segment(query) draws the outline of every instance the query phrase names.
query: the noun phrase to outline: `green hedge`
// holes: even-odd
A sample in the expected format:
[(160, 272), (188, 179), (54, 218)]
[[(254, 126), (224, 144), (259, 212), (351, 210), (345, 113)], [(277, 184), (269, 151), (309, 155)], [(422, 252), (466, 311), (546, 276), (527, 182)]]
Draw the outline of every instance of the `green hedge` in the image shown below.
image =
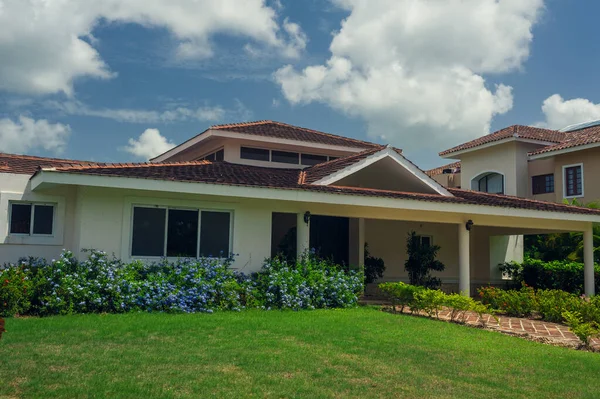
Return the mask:
[[(515, 287), (519, 287), (523, 284), (538, 289), (555, 289), (577, 294), (583, 293), (584, 277), (584, 267), (583, 263), (567, 261), (554, 261), (546, 262), (536, 259), (526, 258), (523, 263), (512, 262), (501, 265), (500, 269), (512, 278), (512, 283)], [(596, 292), (600, 291), (600, 265), (595, 265), (595, 282)]]

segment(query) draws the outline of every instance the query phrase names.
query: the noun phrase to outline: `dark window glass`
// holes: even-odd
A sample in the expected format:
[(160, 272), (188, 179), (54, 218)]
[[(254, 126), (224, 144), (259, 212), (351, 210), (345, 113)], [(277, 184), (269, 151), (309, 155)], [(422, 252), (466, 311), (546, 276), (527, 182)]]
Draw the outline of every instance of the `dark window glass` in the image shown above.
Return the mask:
[(578, 196), (582, 195), (583, 189), (582, 191), (583, 186), (582, 175), (582, 170), (581, 166), (576, 166), (565, 168), (566, 192), (566, 196)]
[(421, 236), (420, 240), (421, 246), (427, 248), (431, 246), (431, 237), (429, 236)]
[(294, 152), (277, 151), (273, 150), (271, 156), (271, 160), (272, 162), (276, 162), (292, 164), (299, 164), (299, 154)]
[(53, 229), (54, 207), (51, 205), (34, 205), (34, 213), (33, 230), (33, 234), (50, 235), (53, 233)]
[(301, 157), (302, 161), (302, 165), (314, 165), (328, 161), (327, 160), (327, 156), (308, 154), (302, 154)]
[(31, 204), (12, 204), (11, 209), (10, 233), (15, 234), (30, 234), (31, 222)]
[(230, 220), (231, 214), (227, 212), (220, 212), (202, 211), (201, 214), (200, 252), (200, 257), (227, 257), (230, 253)]
[(164, 256), (165, 228), (165, 223), (166, 209), (160, 208), (155, 208), (135, 207), (134, 210), (132, 240), (132, 256)]
[(496, 194), (504, 194), (504, 180), (502, 175), (495, 173), (491, 173), (486, 175), (479, 179), (478, 184), (478, 191)]
[(532, 192), (535, 196), (536, 194), (553, 193), (554, 191), (554, 174), (548, 174), (546, 175), (532, 176)]
[(329, 156), (329, 161), (335, 160), (339, 158), (340, 157), (337, 157)]
[(269, 161), (269, 150), (253, 148), (245, 147), (241, 147), (241, 151), (240, 156), (243, 159), (255, 160), (264, 161)]
[(203, 160), (214, 161), (223, 161), (224, 159), (224, 150), (222, 149), (213, 153), (209, 154), (203, 158), (202, 157)]
[(170, 209), (168, 217), (167, 242), (167, 256), (172, 257), (197, 257), (198, 224), (198, 211), (190, 210), (184, 210)]

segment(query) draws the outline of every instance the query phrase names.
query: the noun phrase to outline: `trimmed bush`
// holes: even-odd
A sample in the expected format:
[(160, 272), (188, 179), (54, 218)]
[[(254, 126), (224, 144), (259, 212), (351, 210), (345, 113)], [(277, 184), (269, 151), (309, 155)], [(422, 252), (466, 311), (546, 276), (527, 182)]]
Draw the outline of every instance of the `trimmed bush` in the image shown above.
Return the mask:
[(536, 309), (536, 302), (535, 293), (533, 289), (524, 285), (520, 290), (504, 290), (494, 287), (483, 287), (478, 290), (480, 299), (482, 303), (490, 306), (491, 308), (499, 310), (506, 314), (506, 315), (518, 317), (526, 317), (531, 316), (532, 312)]
[(407, 306), (413, 311), (415, 299), (415, 294), (425, 288), (399, 282), (385, 282), (387, 283), (382, 283), (378, 286), (381, 292), (392, 302), (394, 309), (398, 306), (401, 308), (400, 310), (402, 313)]
[(174, 261), (163, 260), (150, 264), (137, 261), (125, 263), (100, 251), (91, 251), (87, 259), (79, 262), (66, 250), (58, 260), (47, 261), (35, 258), (23, 259), (16, 265), (6, 265), (0, 268), (0, 316), (29, 315), (47, 315), (85, 313), (115, 313), (135, 311), (160, 312), (212, 312), (218, 310), (240, 310), (244, 308), (310, 309), (328, 307), (346, 307), (355, 305), (362, 288), (362, 281), (353, 273), (345, 273), (341, 268), (307, 255), (297, 264), (288, 265), (280, 261), (267, 261), (260, 273), (248, 277), (235, 272), (230, 267), (232, 259), (181, 259)]
[[(518, 287), (525, 284), (536, 289), (556, 289), (577, 294), (583, 293), (584, 276), (583, 271), (584, 267), (583, 263), (567, 261), (554, 261), (546, 262), (539, 260), (530, 258), (526, 258), (523, 263), (512, 262), (501, 265), (500, 269), (512, 279), (512, 283)], [(600, 265), (595, 265), (595, 283), (596, 291), (599, 292), (600, 286)]]

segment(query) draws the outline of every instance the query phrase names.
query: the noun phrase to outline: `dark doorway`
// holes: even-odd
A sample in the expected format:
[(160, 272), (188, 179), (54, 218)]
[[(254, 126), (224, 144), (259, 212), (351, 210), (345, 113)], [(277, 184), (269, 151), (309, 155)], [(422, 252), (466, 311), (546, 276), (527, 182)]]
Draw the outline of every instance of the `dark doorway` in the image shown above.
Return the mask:
[(310, 222), (310, 248), (315, 250), (318, 256), (331, 260), (337, 264), (342, 265), (349, 265), (349, 218), (312, 215)]
[(297, 216), (295, 213), (279, 213), (273, 212), (272, 217), (271, 257), (280, 256), (290, 262), (295, 261), (297, 244), (296, 238)]

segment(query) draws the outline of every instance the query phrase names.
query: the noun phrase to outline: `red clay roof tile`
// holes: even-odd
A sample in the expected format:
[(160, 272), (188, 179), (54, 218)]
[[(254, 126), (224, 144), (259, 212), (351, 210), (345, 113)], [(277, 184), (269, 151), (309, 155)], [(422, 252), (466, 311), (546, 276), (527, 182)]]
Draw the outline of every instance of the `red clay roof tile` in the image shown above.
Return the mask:
[(529, 155), (537, 155), (561, 150), (571, 148), (573, 148), (589, 144), (600, 143), (600, 126), (594, 126), (574, 131), (570, 131), (571, 138), (561, 143), (544, 147), (538, 150), (530, 152)]
[(451, 163), (435, 168), (425, 171), (426, 174), (431, 177), (442, 174), (444, 170), (449, 169), (458, 169), (460, 172), (461, 162), (459, 161)]
[(0, 153), (0, 173), (27, 174), (33, 174), (40, 167), (52, 167), (62, 165), (66, 163), (91, 164), (91, 162), (69, 160), (67, 159), (51, 158), (23, 155)]
[(489, 134), (446, 150), (439, 153), (440, 156), (448, 155), (456, 152), (474, 148), (490, 143), (506, 139), (512, 137), (526, 139), (536, 140), (541, 142), (560, 143), (572, 137), (571, 132), (560, 132), (560, 131), (520, 125), (514, 125)]
[(508, 196), (483, 193), (457, 189), (448, 189), (452, 196), (350, 187), (313, 185), (306, 182), (307, 171), (260, 167), (220, 162), (201, 161), (194, 162), (166, 164), (90, 165), (75, 165), (59, 167), (52, 169), (62, 173), (67, 173), (175, 181), (257, 187), (300, 190), (345, 195), (357, 195), (373, 197), (416, 200), (431, 202), (494, 206), (498, 207), (584, 214), (600, 215), (600, 210)]
[(379, 146), (378, 144), (322, 132), (314, 130), (269, 120), (262, 120), (253, 122), (239, 123), (211, 126), (208, 130), (224, 130), (246, 134), (292, 140), (315, 143), (357, 148), (370, 148)]

